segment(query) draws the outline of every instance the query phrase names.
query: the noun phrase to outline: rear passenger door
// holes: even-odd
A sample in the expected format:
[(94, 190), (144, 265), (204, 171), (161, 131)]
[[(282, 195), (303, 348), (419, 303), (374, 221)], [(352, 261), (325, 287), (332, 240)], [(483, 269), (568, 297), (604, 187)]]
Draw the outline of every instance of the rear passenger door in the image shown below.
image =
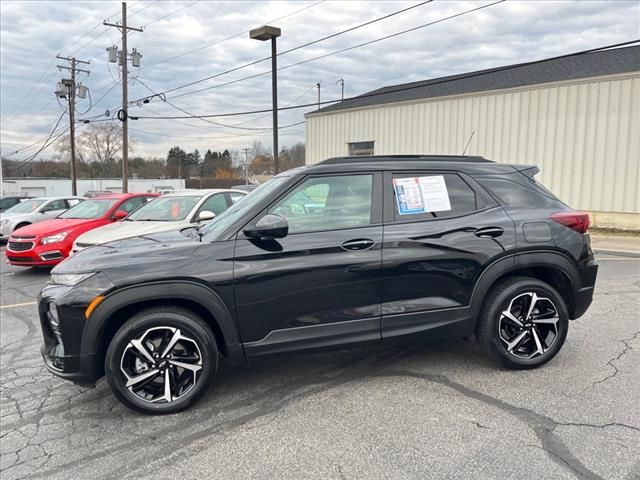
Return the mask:
[(385, 220), (383, 241), (382, 320), (382, 337), (386, 338), (425, 333), (436, 338), (435, 328), (447, 336), (454, 329), (464, 330), (470, 317), (469, 306), (474, 285), (483, 269), (491, 262), (502, 255), (506, 248), (514, 245), (514, 224), (501, 207), (469, 177), (456, 171), (424, 171), (385, 173)]

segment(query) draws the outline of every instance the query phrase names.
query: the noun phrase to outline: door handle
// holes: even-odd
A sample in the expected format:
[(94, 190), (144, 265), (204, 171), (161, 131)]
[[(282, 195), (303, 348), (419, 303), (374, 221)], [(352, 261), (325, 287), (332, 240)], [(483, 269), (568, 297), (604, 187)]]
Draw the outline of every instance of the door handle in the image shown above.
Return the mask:
[(375, 245), (374, 241), (370, 239), (356, 239), (350, 240), (345, 242), (341, 244), (341, 248), (345, 250), (364, 250), (369, 249)]
[(480, 237), (489, 238), (495, 238), (499, 237), (504, 234), (504, 229), (500, 227), (484, 227), (478, 229), (474, 232), (476, 236)]

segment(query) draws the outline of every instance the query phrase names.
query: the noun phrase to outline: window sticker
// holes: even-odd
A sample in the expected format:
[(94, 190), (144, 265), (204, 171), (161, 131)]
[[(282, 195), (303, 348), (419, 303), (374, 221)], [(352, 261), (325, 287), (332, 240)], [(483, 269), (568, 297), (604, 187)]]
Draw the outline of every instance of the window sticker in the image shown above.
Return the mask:
[(415, 214), (451, 210), (450, 200), (444, 176), (426, 176), (420, 177), (398, 178), (393, 179), (395, 193), (400, 215)]

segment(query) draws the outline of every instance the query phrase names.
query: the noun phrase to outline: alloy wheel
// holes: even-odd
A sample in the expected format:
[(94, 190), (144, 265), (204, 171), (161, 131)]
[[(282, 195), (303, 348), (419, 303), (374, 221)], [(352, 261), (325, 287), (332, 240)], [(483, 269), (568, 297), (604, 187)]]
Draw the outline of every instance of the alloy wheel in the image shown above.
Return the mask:
[(550, 349), (558, 337), (558, 323), (560, 319), (557, 308), (549, 298), (539, 296), (534, 292), (526, 292), (513, 298), (506, 309), (501, 312), (498, 324), (499, 337), (509, 354), (521, 359), (530, 359), (541, 355)]
[(203, 367), (201, 351), (196, 341), (188, 336), (178, 328), (167, 326), (161, 326), (148, 329), (142, 335), (129, 341), (122, 354), (120, 365), (120, 369), (126, 380), (125, 386), (133, 394), (143, 401), (154, 403), (171, 403), (185, 396), (196, 384), (199, 379), (199, 375)]

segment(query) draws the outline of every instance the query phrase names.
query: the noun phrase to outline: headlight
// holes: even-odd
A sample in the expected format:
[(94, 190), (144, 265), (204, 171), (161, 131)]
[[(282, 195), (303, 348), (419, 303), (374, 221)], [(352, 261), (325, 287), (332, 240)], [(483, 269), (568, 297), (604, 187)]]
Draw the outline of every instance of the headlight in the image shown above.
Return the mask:
[(56, 243), (62, 241), (68, 234), (68, 232), (62, 232), (51, 236), (43, 237), (41, 241), (42, 246), (43, 245), (52, 243)]
[(74, 286), (87, 279), (94, 275), (95, 275), (95, 271), (90, 273), (68, 274), (51, 274), (51, 283), (59, 285)]

